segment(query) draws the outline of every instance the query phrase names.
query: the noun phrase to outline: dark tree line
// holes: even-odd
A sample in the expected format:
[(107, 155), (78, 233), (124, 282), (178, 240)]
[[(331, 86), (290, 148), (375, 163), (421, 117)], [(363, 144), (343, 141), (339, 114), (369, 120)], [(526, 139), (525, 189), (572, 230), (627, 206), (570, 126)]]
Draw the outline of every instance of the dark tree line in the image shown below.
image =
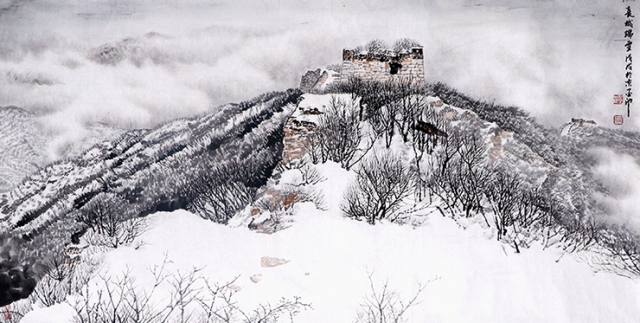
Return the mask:
[(416, 135), (415, 126), (426, 107), (424, 96), (425, 90), (412, 77), (399, 77), (389, 81), (363, 80), (357, 77), (350, 77), (344, 82), (336, 84), (328, 88), (326, 92), (349, 93), (354, 101), (358, 101), (358, 117), (360, 121), (368, 121), (378, 138), (384, 138), (386, 146), (390, 147), (392, 139), (395, 134), (400, 134), (404, 142), (408, 142), (412, 135)]
[[(50, 257), (64, 257), (57, 250), (84, 235), (110, 247), (117, 247), (130, 242), (144, 229), (144, 222), (139, 218), (156, 211), (171, 211), (177, 209), (189, 209), (215, 221), (225, 222), (238, 210), (250, 203), (256, 189), (265, 183), (280, 160), (282, 152), (283, 127), (288, 113), (285, 107), (290, 104), (296, 104), (301, 93), (297, 90), (265, 94), (247, 102), (227, 105), (210, 114), (166, 123), (153, 130), (133, 130), (111, 143), (102, 143), (95, 146), (92, 154), (55, 163), (21, 183), (13, 200), (2, 201), (2, 212), (15, 219), (18, 225), (7, 238), (20, 251), (10, 256), (2, 253), (2, 260), (16, 261), (16, 265), (7, 266), (7, 274), (14, 269), (23, 273), (25, 285), (18, 293), (11, 283), (3, 284), (0, 280), (0, 299), (4, 294), (7, 304), (32, 292), (31, 282), (40, 280), (48, 271), (46, 263)], [(46, 186), (48, 191), (47, 196), (41, 194)]]

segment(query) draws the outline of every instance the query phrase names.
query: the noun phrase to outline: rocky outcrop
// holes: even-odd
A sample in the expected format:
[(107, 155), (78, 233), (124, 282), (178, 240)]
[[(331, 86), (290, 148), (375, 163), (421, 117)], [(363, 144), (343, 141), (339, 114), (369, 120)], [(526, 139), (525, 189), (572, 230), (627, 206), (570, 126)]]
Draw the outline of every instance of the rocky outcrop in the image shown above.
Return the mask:
[(261, 258), (261, 266), (264, 267), (274, 267), (288, 263), (291, 260), (277, 258), (269, 257), (265, 257), (267, 256)]
[(261, 281), (262, 279), (262, 274), (255, 274), (257, 275), (252, 275), (250, 278), (250, 279), (253, 283), (257, 283)]
[(500, 156), (503, 150), (503, 140), (505, 140), (512, 135), (510, 133), (499, 128), (495, 128), (492, 135), (489, 137), (492, 144), (492, 146), (489, 151), (488, 162), (489, 166), (493, 166), (495, 162)]
[(449, 137), (447, 133), (439, 129), (434, 125), (430, 123), (418, 120), (415, 126), (414, 127), (415, 129), (423, 132), (429, 135), (445, 137)]
[(26, 298), (31, 294), (36, 286), (36, 280), (28, 273), (28, 269), (18, 266), (14, 261), (2, 261), (0, 264), (0, 307), (10, 304), (15, 301)]
[(316, 69), (315, 71), (309, 71), (302, 76), (300, 84), (300, 88), (303, 92), (308, 93), (313, 92), (320, 89), (323, 84), (327, 81), (329, 77), (329, 73), (320, 69)]

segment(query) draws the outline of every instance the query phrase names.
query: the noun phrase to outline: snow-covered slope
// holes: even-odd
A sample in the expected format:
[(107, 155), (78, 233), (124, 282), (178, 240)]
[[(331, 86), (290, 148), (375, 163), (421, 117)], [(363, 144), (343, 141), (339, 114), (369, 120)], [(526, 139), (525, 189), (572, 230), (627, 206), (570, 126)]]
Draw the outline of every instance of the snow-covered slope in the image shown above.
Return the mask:
[[(239, 306), (245, 308), (268, 302), (274, 304), (282, 297), (300, 296), (314, 308), (302, 311), (293, 321), (300, 322), (353, 322), (365, 296), (370, 295), (369, 274), (378, 290), (387, 280), (389, 288), (405, 299), (415, 294), (420, 282), (427, 285), (417, 305), (411, 308), (407, 317), (409, 322), (635, 322), (640, 315), (640, 285), (638, 281), (603, 272), (594, 273), (589, 266), (570, 255), (563, 255), (556, 249), (544, 250), (537, 244), (519, 254), (487, 238), (491, 233), (477, 225), (471, 225), (465, 231), (453, 221), (436, 213), (426, 216), (424, 225), (417, 227), (384, 223), (374, 226), (344, 218), (338, 208), (344, 188), (354, 176), (332, 162), (317, 167), (327, 180), (315, 186), (326, 194), (327, 210), (317, 210), (312, 203), (297, 204), (292, 218), (295, 223), (289, 228), (270, 235), (253, 232), (245, 226), (226, 226), (210, 222), (185, 211), (150, 215), (151, 229), (140, 238), (146, 243), (140, 248), (127, 247), (107, 252), (101, 272), (105, 275), (118, 275), (130, 268), (144, 287), (149, 288), (146, 269), (162, 263), (166, 254), (171, 261), (167, 271), (184, 273), (196, 267), (213, 282), (226, 282), (238, 277), (234, 283)], [(22, 322), (71, 322), (73, 311), (70, 305), (62, 304), (46, 309), (36, 310), (26, 316)], [(266, 256), (286, 259), (291, 262), (275, 267), (261, 267), (261, 258)], [(262, 279), (255, 284), (250, 278), (257, 276)]]
[[(168, 122), (154, 129), (129, 131), (114, 141), (102, 142), (83, 152), (80, 156), (55, 162), (30, 175), (12, 190), (0, 195), (0, 227), (2, 248), (0, 278), (5, 279), (15, 276), (11, 270), (20, 271), (23, 281), (29, 283), (20, 294), (14, 293), (11, 286), (0, 287), (0, 304), (5, 305), (29, 294), (33, 279), (39, 279), (47, 270), (46, 262), (50, 260), (59, 261), (64, 246), (76, 240), (87, 228), (79, 216), (93, 201), (104, 199), (108, 202), (116, 194), (118, 203), (123, 211), (134, 216), (143, 216), (158, 211), (168, 211), (187, 208), (213, 221), (226, 222), (263, 185), (281, 158), (285, 122), (300, 94), (297, 89), (284, 92), (272, 92), (243, 103), (226, 105), (211, 113), (196, 117)], [(214, 195), (213, 190), (225, 192), (221, 195)], [(239, 194), (244, 194), (245, 199), (239, 199)], [(226, 188), (235, 189), (233, 193)]]
[[(37, 115), (17, 107), (0, 107), (0, 148), (0, 193), (9, 192), (27, 176), (33, 173), (46, 164), (46, 152), (47, 146), (53, 138), (40, 130)], [(73, 158), (77, 157), (97, 143), (115, 140), (123, 134), (124, 130), (99, 123), (87, 126), (84, 140), (66, 146), (65, 150), (58, 154), (66, 158)]]
[[(404, 225), (382, 221), (375, 226), (345, 218), (341, 209), (347, 184), (353, 182), (358, 166), (348, 172), (332, 162), (313, 166), (326, 180), (300, 187), (301, 180), (293, 180), (303, 170), (282, 168), (274, 175), (264, 173), (266, 185), (255, 191), (254, 202), (222, 225), (201, 219), (203, 215), (180, 211), (152, 214), (180, 201), (181, 187), (187, 187), (201, 175), (210, 174), (236, 156), (255, 156), (255, 141), (270, 149), (283, 141), (257, 140), (277, 126), (282, 126), (294, 108), (293, 103), (277, 114), (270, 107), (278, 106), (268, 94), (265, 100), (223, 107), (217, 114), (167, 123), (156, 129), (130, 132), (117, 142), (99, 144), (75, 159), (49, 166), (4, 197), (5, 225), (20, 233), (33, 233), (57, 215), (71, 212), (95, 192), (110, 191), (126, 196), (141, 214), (150, 214), (151, 227), (136, 244), (107, 252), (102, 265), (89, 285), (100, 284), (101, 277), (114, 277), (130, 269), (142, 289), (149, 286), (148, 269), (161, 265), (167, 256), (167, 271), (184, 274), (193, 268), (204, 268), (199, 272), (211, 282), (232, 282), (239, 306), (247, 310), (266, 303), (276, 304), (280, 297), (302, 296), (302, 301), (314, 307), (300, 312), (296, 322), (351, 322), (371, 291), (369, 275), (377, 292), (385, 283), (403, 299), (410, 299), (422, 283), (427, 287), (419, 296), (421, 302), (407, 312), (411, 321), (470, 322), (633, 322), (640, 314), (640, 286), (637, 281), (619, 275), (589, 264), (612, 259), (591, 249), (600, 241), (576, 247), (582, 241), (580, 221), (589, 219), (597, 182), (576, 146), (586, 135), (558, 139), (516, 109), (508, 111), (512, 118), (491, 119), (496, 111), (453, 106), (432, 95), (424, 98), (424, 117), (439, 115), (452, 140), (455, 132), (477, 134), (482, 147), (484, 164), (477, 166), (517, 173), (523, 184), (537, 187), (562, 200), (572, 222), (537, 220), (530, 226), (497, 233), (490, 205), (485, 204), (483, 213), (468, 217), (453, 214), (434, 196), (421, 200), (411, 196), (414, 206)], [(331, 95), (305, 94), (295, 113), (311, 123), (331, 103)], [(67, 303), (31, 312), (24, 322), (35, 322), (51, 316), (68, 323), (72, 318), (75, 296)], [(395, 135), (389, 149), (409, 163), (415, 163), (411, 143)], [(616, 140), (629, 148), (635, 137), (619, 133)], [(286, 260), (274, 267), (264, 265), (264, 256)], [(556, 216), (543, 201), (532, 205), (548, 215)], [(292, 103), (299, 100), (296, 91), (277, 99)], [(381, 137), (368, 154), (387, 149)], [(202, 165), (200, 151), (218, 151)], [(421, 168), (428, 165), (432, 155), (424, 158)], [(286, 212), (275, 206), (294, 206)], [(278, 191), (287, 185), (296, 190)], [(308, 188), (319, 194), (310, 197)], [(318, 109), (307, 116), (302, 112)], [(231, 169), (243, 173), (242, 167)]]
[[(99, 143), (76, 158), (59, 161), (31, 175), (12, 191), (0, 196), (0, 218), (5, 229), (29, 235), (87, 203), (97, 193), (112, 190), (122, 192), (133, 202), (146, 203), (150, 197), (145, 193), (159, 187), (160, 191), (156, 193), (165, 197), (142, 207), (141, 212), (153, 211), (158, 204), (173, 198), (172, 190), (178, 189), (181, 181), (187, 180), (188, 171), (196, 171), (198, 161), (211, 162), (203, 151), (216, 151), (221, 146), (231, 150), (236, 144), (230, 138), (242, 137), (254, 130), (255, 136), (264, 135), (274, 127), (281, 127), (289, 112), (283, 110), (285, 105), (296, 98), (296, 91), (284, 94), (268, 94), (249, 103), (222, 107), (217, 112), (194, 118), (177, 120), (151, 130), (139, 130), (128, 132), (116, 141)], [(169, 181), (170, 172), (177, 176), (171, 187), (163, 186), (161, 181)], [(192, 165), (186, 171), (184, 162)]]
[(43, 134), (41, 134), (34, 120), (34, 115), (22, 109), (15, 107), (0, 107), (0, 148), (0, 189), (0, 193), (11, 190), (23, 177), (37, 170), (44, 160), (43, 152), (46, 141)]

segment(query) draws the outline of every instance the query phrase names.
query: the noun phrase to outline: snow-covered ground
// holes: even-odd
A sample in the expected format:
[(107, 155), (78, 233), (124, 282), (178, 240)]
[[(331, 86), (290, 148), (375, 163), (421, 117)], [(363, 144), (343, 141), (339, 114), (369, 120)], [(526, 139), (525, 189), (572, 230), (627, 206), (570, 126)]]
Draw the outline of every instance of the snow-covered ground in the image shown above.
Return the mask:
[[(492, 239), (492, 233), (478, 225), (470, 225), (464, 230), (456, 222), (437, 213), (426, 215), (424, 225), (417, 226), (383, 223), (373, 226), (343, 217), (339, 209), (342, 192), (354, 175), (331, 162), (317, 167), (327, 180), (318, 184), (316, 188), (324, 192), (326, 211), (317, 210), (312, 203), (300, 203), (295, 206), (292, 225), (287, 229), (269, 235), (251, 231), (239, 221), (229, 226), (213, 223), (186, 211), (154, 214), (150, 216), (150, 229), (140, 237), (144, 242), (141, 248), (125, 247), (109, 251), (105, 256), (100, 272), (107, 275), (117, 275), (130, 269), (142, 286), (151, 282), (147, 269), (162, 263), (166, 255), (171, 262), (167, 266), (168, 271), (185, 273), (195, 267), (203, 268), (202, 274), (213, 282), (225, 283), (239, 276), (234, 284), (241, 289), (236, 294), (240, 307), (250, 308), (259, 303), (276, 303), (282, 297), (301, 296), (303, 302), (311, 303), (313, 308), (302, 312), (295, 318), (295, 322), (352, 322), (365, 296), (370, 293), (368, 275), (379, 289), (387, 279), (390, 287), (406, 299), (414, 295), (419, 283), (428, 284), (419, 298), (420, 303), (411, 308), (407, 317), (410, 322), (636, 322), (640, 316), (640, 282), (608, 273), (596, 273), (586, 264), (553, 248), (543, 250), (538, 244), (517, 254), (510, 248)], [(73, 311), (68, 303), (30, 312), (21, 322), (71, 322)], [(261, 267), (261, 258), (265, 256), (286, 259), (291, 262), (275, 267)], [(249, 277), (260, 275), (261, 280), (255, 284)]]

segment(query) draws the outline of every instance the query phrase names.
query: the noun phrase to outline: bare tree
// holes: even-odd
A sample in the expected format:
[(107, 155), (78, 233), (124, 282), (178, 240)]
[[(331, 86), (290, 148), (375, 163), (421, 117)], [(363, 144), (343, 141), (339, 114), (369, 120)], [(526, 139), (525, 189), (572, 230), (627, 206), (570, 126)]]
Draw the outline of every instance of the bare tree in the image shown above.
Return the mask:
[(283, 298), (274, 306), (268, 303), (259, 305), (251, 311), (246, 311), (239, 307), (233, 298), (236, 292), (230, 287), (237, 278), (223, 285), (216, 284), (212, 285), (205, 280), (206, 288), (202, 294), (198, 295), (197, 302), (201, 305), (202, 313), (198, 318), (201, 323), (229, 323), (242, 321), (244, 323), (273, 323), (280, 322), (282, 317), (288, 317), (290, 322), (293, 322), (293, 317), (297, 315), (301, 310), (312, 309), (311, 305), (302, 302), (300, 297), (295, 297), (292, 299)]
[(520, 226), (524, 228), (529, 228), (539, 223), (540, 227), (547, 227), (551, 225), (551, 220), (547, 217), (545, 217), (546, 213), (545, 211), (547, 202), (538, 188), (533, 188), (525, 187), (520, 190), (520, 199), (518, 204), (517, 202), (517, 219)]
[[(423, 173), (421, 165), (423, 158), (425, 154), (431, 155), (439, 142), (445, 143), (447, 139), (447, 124), (444, 119), (431, 108), (419, 108), (424, 113), (416, 119), (416, 123), (413, 127), (412, 144), (412, 149), (414, 153), (414, 160), (420, 186), (424, 186), (425, 178), (423, 178)], [(421, 130), (420, 125), (422, 124), (429, 124), (437, 130), (435, 131), (429, 132)]]
[(415, 129), (414, 126), (421, 116), (423, 111), (426, 106), (424, 96), (420, 94), (420, 89), (415, 81), (412, 77), (402, 77), (392, 81), (397, 94), (397, 99), (390, 103), (397, 106), (394, 110), (398, 113), (395, 119), (395, 123), (404, 142), (408, 142), (410, 134), (413, 134)]
[[(354, 102), (358, 97), (361, 97), (363, 92), (365, 89), (365, 81), (359, 77), (355, 76), (350, 76), (347, 81), (342, 84), (343, 88), (347, 93), (351, 94), (351, 98)], [(359, 116), (362, 117), (362, 111), (360, 110)]]
[(627, 228), (619, 227), (615, 226), (603, 231), (599, 243), (604, 249), (603, 253), (605, 257), (601, 259), (599, 265), (615, 270), (620, 273), (628, 275), (629, 273), (636, 277), (640, 275), (640, 236)]
[(167, 308), (159, 310), (152, 307), (151, 299), (156, 289), (165, 278), (160, 271), (154, 272), (154, 286), (149, 290), (140, 290), (135, 278), (128, 270), (120, 277), (113, 277), (100, 275), (94, 286), (86, 285), (74, 299), (72, 305), (75, 311), (74, 322), (79, 323), (95, 323), (146, 322), (166, 322), (170, 313)]
[(354, 101), (345, 102), (333, 96), (324, 115), (320, 116), (317, 129), (309, 138), (310, 146), (310, 154), (314, 163), (325, 162), (329, 160), (340, 163), (342, 167), (348, 170), (362, 158), (371, 148), (374, 142), (371, 138), (367, 138), (364, 132), (363, 127), (359, 120), (357, 108)]
[(75, 264), (70, 264), (64, 263), (63, 254), (59, 253), (45, 260), (45, 265), (48, 270), (44, 276), (40, 280), (34, 291), (30, 297), (35, 302), (47, 307), (64, 302), (69, 294), (75, 291), (71, 285), (74, 284), (72, 275), (74, 274), (76, 268)]
[(14, 302), (1, 308), (0, 309), (0, 323), (16, 323), (20, 322), (25, 315), (33, 309), (32, 305), (31, 300), (27, 299), (23, 299)]
[(387, 99), (388, 93), (387, 91), (383, 91), (385, 84), (376, 80), (369, 80), (362, 83), (361, 89), (359, 93), (360, 98), (360, 105), (366, 112), (363, 118), (365, 119), (369, 117), (377, 111), (381, 107), (389, 102)]
[[(141, 288), (134, 277), (129, 271), (118, 277), (100, 275), (93, 286), (87, 285), (71, 302), (75, 312), (74, 321), (78, 323), (122, 323), (126, 322), (145, 323), (185, 323), (189, 322), (218, 323), (222, 322), (267, 323), (281, 322), (281, 318), (288, 317), (291, 321), (301, 310), (311, 308), (310, 304), (303, 303), (298, 296), (292, 300), (284, 298), (274, 306), (268, 303), (259, 305), (253, 311), (246, 311), (239, 307), (233, 298), (235, 292), (230, 286), (235, 280), (224, 285), (210, 284), (200, 273), (200, 269), (194, 269), (186, 274), (168, 274), (164, 268), (168, 262), (166, 257), (164, 263), (149, 270), (154, 279), (151, 288)], [(158, 292), (162, 287), (168, 287), (170, 294), (168, 298), (157, 298)]]
[(403, 52), (407, 52), (411, 51), (412, 48), (421, 46), (416, 40), (408, 38), (402, 38), (396, 40), (393, 45), (393, 50), (397, 53)]
[(344, 196), (344, 201), (341, 207), (346, 216), (359, 220), (364, 219), (372, 225), (378, 221), (384, 219), (394, 222), (402, 219), (399, 211), (405, 200), (411, 193), (411, 181), (408, 169), (400, 157), (388, 152), (375, 153), (363, 162), (356, 171), (356, 182), (350, 185)]
[(202, 310), (202, 315), (198, 318), (204, 323), (217, 323), (221, 322), (228, 323), (237, 321), (239, 315), (236, 310), (237, 305), (233, 298), (236, 291), (229, 287), (239, 278), (237, 277), (224, 285), (212, 284), (205, 280), (205, 286), (204, 297), (198, 298), (197, 302)]
[(458, 177), (461, 181), (460, 185), (461, 191), (460, 200), (466, 217), (470, 217), (472, 212), (483, 212), (481, 201), (485, 190), (489, 182), (490, 174), (486, 167), (486, 159), (485, 154), (487, 149), (481, 136), (475, 132), (461, 136), (461, 144), (458, 152), (459, 158), (456, 164), (458, 171), (462, 176)]
[[(263, 160), (268, 159), (271, 154), (264, 150), (255, 150), (245, 156), (241, 156), (230, 154), (224, 161), (217, 158), (211, 161), (210, 165), (198, 169), (190, 182), (185, 185), (184, 192), (180, 195), (189, 197), (185, 203), (187, 209), (197, 213), (204, 217), (219, 223), (227, 223), (230, 218), (253, 201), (256, 190), (263, 183), (258, 179), (263, 176), (259, 163)], [(220, 150), (220, 155), (224, 155), (226, 151)]]
[(570, 252), (574, 252), (587, 250), (597, 245), (599, 242), (604, 241), (603, 233), (608, 231), (607, 225), (603, 221), (593, 217), (582, 217), (578, 214), (568, 212), (555, 219), (558, 222), (553, 225), (560, 225), (561, 229), (561, 237), (560, 241), (563, 245), (563, 249)]
[(494, 221), (497, 231), (497, 239), (500, 240), (503, 235), (507, 232), (506, 226), (515, 226), (514, 213), (521, 198), (519, 191), (520, 186), (523, 184), (517, 176), (507, 173), (503, 170), (495, 170), (492, 179), (492, 184), (488, 186), (485, 194), (492, 207), (494, 215)]
[(183, 274), (179, 271), (168, 279), (172, 291), (169, 302), (167, 306), (167, 312), (172, 313), (174, 317), (173, 321), (183, 323), (191, 322), (197, 316), (195, 307), (202, 289), (197, 286), (199, 269), (195, 268), (186, 274)]
[[(446, 209), (453, 218), (460, 212), (467, 217), (479, 212), (485, 214), (481, 203), (488, 183), (490, 174), (485, 165), (485, 156), (486, 148), (480, 136), (474, 132), (464, 134), (454, 130), (430, 161), (431, 172), (425, 183), (431, 192), (443, 202)], [(445, 211), (439, 208), (443, 216)]]
[(364, 48), (367, 52), (374, 54), (378, 54), (383, 53), (388, 50), (389, 50), (389, 45), (384, 41), (380, 39), (373, 39), (366, 44)]
[(293, 317), (299, 314), (300, 310), (311, 308), (310, 304), (302, 303), (300, 297), (295, 296), (292, 300), (283, 297), (276, 305), (266, 304), (261, 304), (251, 312), (247, 313), (238, 308), (238, 311), (242, 314), (244, 323), (275, 323), (280, 322), (281, 317), (287, 317), (291, 323), (293, 321)]
[(364, 120), (365, 105), (367, 107), (367, 101), (371, 96), (371, 92), (376, 92), (371, 89), (375, 87), (380, 83), (375, 81), (367, 81), (357, 76), (349, 76), (348, 79), (338, 83), (333, 83), (328, 86), (325, 93), (349, 93), (353, 102), (358, 102), (358, 116), (361, 121)]
[(88, 226), (93, 231), (88, 233), (87, 237), (92, 244), (116, 248), (121, 246), (130, 244), (146, 230), (146, 219), (138, 216), (134, 208), (131, 207), (128, 201), (112, 193), (100, 193), (89, 202), (82, 207), (77, 217), (78, 221)]
[(392, 104), (388, 104), (381, 107), (373, 113), (369, 113), (369, 121), (375, 133), (377, 138), (384, 138), (386, 148), (390, 148), (395, 132), (395, 121), (397, 113), (397, 105)]
[(417, 291), (409, 299), (403, 299), (400, 294), (389, 287), (388, 281), (385, 281), (380, 288), (376, 288), (371, 273), (369, 279), (371, 291), (364, 299), (360, 309), (357, 313), (355, 323), (397, 323), (406, 322), (407, 311), (411, 308), (419, 304), (418, 299), (429, 283), (440, 278), (436, 277), (434, 280), (429, 280), (426, 284), (418, 283)]
[(429, 192), (437, 197), (444, 205), (444, 209), (438, 206), (438, 210), (445, 216), (445, 210), (449, 213), (451, 217), (455, 217), (458, 211), (460, 196), (460, 178), (461, 174), (457, 173), (457, 168), (452, 166), (458, 157), (458, 151), (460, 143), (458, 132), (453, 132), (443, 143), (443, 144), (428, 161), (428, 168), (429, 174), (424, 182)]
[(361, 102), (365, 103), (366, 118), (371, 125), (378, 138), (385, 138), (386, 148), (390, 147), (393, 137), (396, 132), (396, 124), (402, 105), (396, 101), (402, 99), (402, 91), (399, 90), (397, 82), (395, 81), (377, 82), (373, 81), (367, 83), (367, 88), (364, 92)]
[(116, 229), (118, 224), (125, 219), (127, 211), (127, 201), (111, 193), (101, 193), (97, 195), (81, 208), (81, 211), (77, 218), (81, 222), (85, 224), (90, 228), (101, 234), (115, 234)]
[(238, 211), (250, 203), (253, 198), (254, 190), (249, 188), (242, 183), (228, 179), (218, 178), (210, 175), (204, 175), (194, 182), (194, 187), (197, 191), (198, 197), (191, 202), (190, 208), (208, 216), (210, 219), (220, 223), (226, 223)]

